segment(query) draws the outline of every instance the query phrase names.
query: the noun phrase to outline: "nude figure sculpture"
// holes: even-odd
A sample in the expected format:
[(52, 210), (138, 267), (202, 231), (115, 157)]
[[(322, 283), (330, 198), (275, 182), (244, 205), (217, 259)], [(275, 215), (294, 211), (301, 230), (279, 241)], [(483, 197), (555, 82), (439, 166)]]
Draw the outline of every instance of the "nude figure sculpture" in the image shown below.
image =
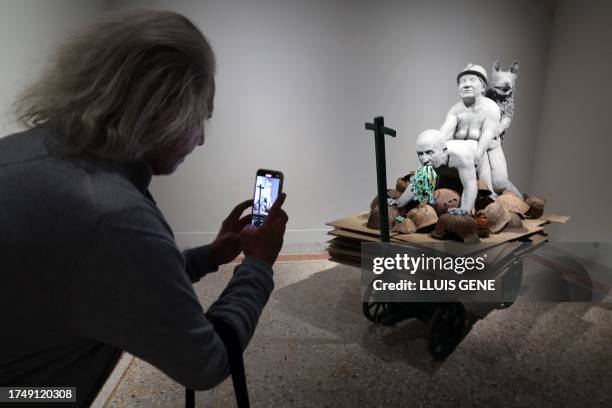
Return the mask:
[[(463, 188), (461, 199), (461, 204), (459, 208), (452, 208), (447, 211), (454, 215), (463, 215), (471, 213), (477, 194), (477, 181), (475, 161), (478, 144), (477, 140), (445, 140), (439, 130), (433, 129), (423, 131), (417, 138), (416, 147), (418, 158), (422, 166), (431, 166), (435, 169), (444, 166), (457, 169)], [(393, 202), (399, 207), (402, 207), (410, 201), (414, 199), (415, 194), (409, 186), (400, 197)]]
[(511, 191), (520, 195), (519, 191), (508, 179), (506, 159), (501, 146), (500, 129), (500, 108), (494, 101), (484, 96), (487, 83), (487, 73), (483, 67), (473, 64), (468, 64), (457, 76), (458, 89), (461, 100), (451, 107), (440, 129), (443, 140), (454, 140), (475, 141), (477, 145), (474, 162), (477, 168), (478, 178), (484, 180), (495, 193), (500, 194), (506, 191)]

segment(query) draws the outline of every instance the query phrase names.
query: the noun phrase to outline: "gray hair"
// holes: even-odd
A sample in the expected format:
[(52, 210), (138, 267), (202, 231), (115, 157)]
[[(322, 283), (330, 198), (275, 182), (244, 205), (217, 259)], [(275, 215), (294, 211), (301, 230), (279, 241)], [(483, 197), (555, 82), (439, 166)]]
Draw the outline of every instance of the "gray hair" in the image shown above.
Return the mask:
[(70, 36), (54, 53), (41, 77), (21, 94), (14, 105), (18, 123), (27, 128), (50, 125), (58, 129), (65, 139), (79, 151), (100, 159), (123, 160), (137, 160), (164, 152), (168, 154), (184, 150), (194, 139), (213, 109), (215, 58), (211, 47), (199, 29), (186, 17), (174, 12), (150, 10), (136, 10), (108, 16)]

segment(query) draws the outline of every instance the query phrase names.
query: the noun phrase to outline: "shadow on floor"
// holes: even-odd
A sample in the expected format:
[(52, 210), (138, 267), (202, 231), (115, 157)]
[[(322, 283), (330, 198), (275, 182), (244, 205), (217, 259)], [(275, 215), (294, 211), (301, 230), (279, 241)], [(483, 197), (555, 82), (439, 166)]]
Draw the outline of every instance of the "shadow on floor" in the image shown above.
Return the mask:
[[(369, 322), (362, 313), (360, 299), (360, 270), (349, 266), (339, 265), (317, 273), (308, 278), (277, 290), (274, 295), (278, 309), (336, 336), (338, 343), (356, 343), (371, 354), (384, 361), (402, 361), (421, 371), (432, 373), (439, 369), (444, 362), (437, 362), (429, 354), (426, 347), (428, 332), (428, 323), (415, 319), (408, 319), (389, 327)], [(465, 305), (467, 322), (465, 338), (473, 326), (480, 320), (484, 319), (498, 307), (494, 304), (477, 303)], [(530, 327), (536, 324), (540, 317), (556, 307), (557, 303), (541, 303), (529, 314), (521, 313), (521, 325)], [(591, 326), (588, 322), (578, 319), (571, 324), (573, 330), (566, 333), (568, 342), (582, 334)], [(578, 309), (586, 313), (592, 305), (586, 304)]]

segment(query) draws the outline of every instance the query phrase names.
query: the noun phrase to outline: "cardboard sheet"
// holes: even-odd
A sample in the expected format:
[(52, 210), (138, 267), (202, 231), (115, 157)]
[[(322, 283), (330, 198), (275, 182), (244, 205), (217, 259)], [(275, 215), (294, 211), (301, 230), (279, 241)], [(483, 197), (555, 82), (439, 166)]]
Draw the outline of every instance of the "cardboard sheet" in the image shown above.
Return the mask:
[(356, 261), (352, 258), (347, 258), (340, 255), (339, 256), (335, 256), (330, 253), (330, 256), (329, 261), (335, 262), (341, 264), (350, 266), (360, 268), (360, 262)]
[(341, 255), (347, 257), (354, 258), (358, 261), (360, 261), (360, 250), (352, 250), (338, 247), (334, 245), (331, 246), (327, 248), (330, 253), (331, 256), (333, 251), (333, 255)]
[(380, 242), (380, 237), (364, 234), (362, 234), (343, 229), (337, 228), (328, 232), (328, 235), (337, 236), (353, 239), (361, 241), (374, 242)]
[(336, 246), (342, 248), (353, 250), (361, 250), (361, 245), (362, 241), (361, 241), (350, 239), (340, 237), (336, 237), (328, 241), (329, 246)]
[(540, 226), (545, 224), (549, 222), (548, 220), (542, 217), (538, 219), (527, 219), (523, 220), (523, 224), (525, 225), (529, 225)]
[[(380, 237), (380, 230), (366, 227), (369, 216), (369, 211), (365, 211), (360, 213), (354, 214), (348, 217), (343, 218), (329, 222), (325, 225), (327, 225), (355, 232), (368, 234), (373, 236)], [(390, 232), (390, 237), (395, 235), (398, 233)]]
[(570, 217), (568, 216), (556, 215), (550, 214), (552, 215), (543, 215), (540, 219), (551, 222), (561, 223), (563, 224), (567, 223), (570, 219)]
[(440, 240), (435, 238), (429, 234), (420, 233), (406, 234), (399, 234), (392, 238), (392, 242), (404, 242), (408, 244), (413, 244), (425, 248), (432, 248), (438, 251), (447, 253), (457, 256), (465, 256), (488, 250), (495, 246), (534, 234), (545, 229), (535, 223), (524, 223), (524, 227), (519, 229), (512, 229), (504, 230), (497, 234), (492, 234), (487, 238), (481, 238), (480, 244), (472, 245), (449, 240)]

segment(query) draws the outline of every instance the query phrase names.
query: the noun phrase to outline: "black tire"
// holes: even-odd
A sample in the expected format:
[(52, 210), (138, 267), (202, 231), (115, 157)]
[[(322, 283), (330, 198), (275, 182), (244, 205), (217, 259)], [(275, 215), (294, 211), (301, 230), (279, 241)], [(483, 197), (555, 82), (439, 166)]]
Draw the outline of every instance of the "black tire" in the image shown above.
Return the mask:
[(464, 333), (466, 321), (466, 315), (464, 305), (458, 302), (442, 303), (437, 306), (429, 322), (428, 350), (433, 357), (438, 360), (443, 360), (451, 354), (460, 342)]
[(372, 285), (368, 285), (365, 293), (364, 294), (364, 298), (366, 301), (362, 302), (362, 311), (364, 315), (369, 321), (377, 323), (381, 321), (382, 317), (386, 314), (389, 307), (389, 304), (385, 302), (375, 302), (372, 295), (373, 289)]

